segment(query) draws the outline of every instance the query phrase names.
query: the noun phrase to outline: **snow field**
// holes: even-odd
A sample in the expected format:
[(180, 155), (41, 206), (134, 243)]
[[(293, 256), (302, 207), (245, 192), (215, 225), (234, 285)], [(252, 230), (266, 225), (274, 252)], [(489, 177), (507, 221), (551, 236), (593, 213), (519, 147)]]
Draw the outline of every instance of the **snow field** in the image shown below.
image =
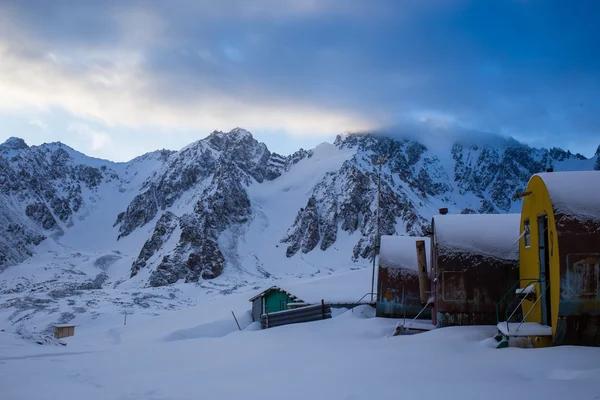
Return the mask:
[[(400, 395), (425, 399), (505, 399), (528, 393), (534, 399), (594, 399), (600, 392), (600, 349), (569, 347), (541, 349), (494, 349), (494, 327), (467, 327), (445, 328), (417, 335), (390, 337), (397, 320), (374, 318), (374, 311), (366, 305), (344, 312), (329, 320), (258, 330), (249, 321), (247, 295), (233, 295), (144, 321), (133, 320), (126, 326), (100, 326), (66, 339), (67, 347), (28, 344), (0, 331), (0, 380), (3, 384), (3, 398), (14, 400), (58, 398), (115, 399), (240, 399), (357, 399), (388, 398)], [(233, 308), (244, 330), (238, 331), (230, 313)]]

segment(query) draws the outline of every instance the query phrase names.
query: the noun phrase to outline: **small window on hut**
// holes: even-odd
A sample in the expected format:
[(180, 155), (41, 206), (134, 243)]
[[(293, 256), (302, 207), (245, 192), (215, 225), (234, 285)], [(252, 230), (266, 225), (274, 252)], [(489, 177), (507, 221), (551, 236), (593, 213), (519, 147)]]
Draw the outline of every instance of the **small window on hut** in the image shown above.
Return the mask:
[(530, 234), (530, 223), (529, 219), (526, 219), (524, 222), (524, 243), (526, 248), (529, 248), (530, 246), (530, 239), (531, 241)]

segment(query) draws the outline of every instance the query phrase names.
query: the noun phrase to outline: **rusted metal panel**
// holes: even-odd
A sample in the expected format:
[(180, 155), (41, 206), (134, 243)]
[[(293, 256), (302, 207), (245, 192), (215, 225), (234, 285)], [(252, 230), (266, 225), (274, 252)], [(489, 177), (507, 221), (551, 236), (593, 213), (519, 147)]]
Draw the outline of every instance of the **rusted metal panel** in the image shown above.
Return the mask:
[[(496, 324), (496, 305), (519, 278), (518, 260), (504, 260), (479, 254), (469, 253), (455, 249), (440, 249), (435, 243), (432, 247), (432, 263), (434, 270), (434, 290), (435, 294), (434, 317), (434, 324), (439, 327), (458, 325), (481, 325)], [(506, 313), (504, 308), (500, 313)], [(507, 305), (512, 302), (508, 300)]]
[[(593, 219), (583, 219), (555, 210), (555, 217), (558, 240), (558, 251), (560, 266), (560, 296), (557, 331), (553, 341), (554, 345), (587, 345), (600, 346), (600, 221)], [(556, 250), (550, 249), (551, 253)]]
[[(376, 315), (380, 317), (401, 318), (405, 317), (410, 318), (414, 318), (423, 308), (420, 298), (419, 273), (411, 269), (385, 267), (380, 265), (378, 272), (378, 295), (376, 307)], [(418, 318), (431, 318), (431, 310), (427, 308)]]
[[(427, 251), (431, 240), (425, 237), (403, 236), (382, 236), (379, 263), (377, 289), (376, 315), (380, 317), (403, 318), (415, 318), (418, 314), (420, 318), (431, 318), (431, 309), (423, 309), (431, 293), (431, 287), (428, 274)], [(422, 279), (418, 278), (421, 272)]]
[(420, 298), (421, 304), (426, 304), (431, 294), (431, 285), (427, 263), (427, 259), (425, 241), (423, 240), (416, 240), (416, 246), (418, 269), (418, 273), (420, 292)]
[[(518, 248), (513, 244), (519, 233), (520, 216), (516, 214), (488, 215), (471, 214), (461, 215), (434, 216), (432, 222), (431, 265), (434, 296), (434, 306), (432, 318), (433, 324), (438, 327), (457, 325), (495, 325), (497, 321), (497, 306), (499, 302), (519, 279)], [(505, 309), (499, 310), (503, 315), (517, 297), (514, 293), (507, 302), (502, 302)]]
[(576, 299), (585, 301), (588, 300), (594, 300), (598, 298), (600, 286), (599, 282), (600, 270), (600, 253), (568, 253), (566, 256), (566, 264), (565, 273), (563, 281), (563, 298), (571, 300)]

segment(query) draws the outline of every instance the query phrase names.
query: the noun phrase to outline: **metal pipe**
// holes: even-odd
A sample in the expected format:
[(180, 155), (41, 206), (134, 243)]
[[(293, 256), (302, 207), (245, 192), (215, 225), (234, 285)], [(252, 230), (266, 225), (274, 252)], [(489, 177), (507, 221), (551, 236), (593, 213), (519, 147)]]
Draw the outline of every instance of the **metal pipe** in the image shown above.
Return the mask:
[(371, 301), (369, 302), (373, 303), (374, 297), (373, 293), (374, 287), (374, 282), (375, 268), (375, 264), (376, 256), (377, 255), (373, 254), (372, 276), (371, 293)]
[(379, 251), (379, 224), (380, 194), (381, 174), (382, 166), (388, 159), (384, 157), (378, 157), (377, 161), (373, 160), (373, 164), (377, 163), (379, 167), (378, 170), (377, 197), (377, 202), (375, 222), (374, 236), (374, 248), (372, 268), (371, 300), (372, 304), (374, 301), (374, 280), (376, 259), (378, 255)]
[(427, 303), (429, 296), (427, 288), (430, 287), (430, 282), (427, 270), (426, 252), (425, 241), (423, 240), (416, 240), (416, 249), (418, 269), (419, 286), (420, 298), (422, 304)]
[(231, 311), (232, 314), (237, 325), (239, 330), (241, 331), (241, 328), (237, 319), (233, 311)]

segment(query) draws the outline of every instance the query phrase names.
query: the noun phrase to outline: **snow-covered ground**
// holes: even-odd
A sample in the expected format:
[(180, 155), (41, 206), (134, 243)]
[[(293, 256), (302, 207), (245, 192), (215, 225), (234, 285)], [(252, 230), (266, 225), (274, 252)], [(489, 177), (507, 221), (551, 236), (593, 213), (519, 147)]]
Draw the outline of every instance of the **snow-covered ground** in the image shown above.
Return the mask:
[[(155, 288), (131, 287), (118, 283), (82, 290), (78, 287), (96, 274), (106, 273), (110, 283), (119, 275), (110, 270), (127, 267), (121, 258), (98, 260), (93, 253), (66, 253), (44, 259), (36, 258), (16, 269), (5, 270), (5, 292), (23, 280), (27, 293), (4, 293), (5, 304), (0, 309), (0, 379), (2, 400), (69, 399), (280, 399), (364, 399), (406, 396), (425, 399), (517, 399), (523, 397), (534, 399), (598, 399), (600, 395), (600, 348), (564, 347), (541, 349), (519, 348), (495, 349), (495, 327), (444, 328), (409, 336), (391, 336), (400, 320), (375, 318), (373, 308), (360, 306), (351, 311), (334, 309), (334, 319), (260, 330), (258, 324), (251, 322), (249, 298), (273, 283), (308, 301), (354, 302), (370, 290), (371, 268), (366, 266), (337, 267), (300, 278), (284, 274), (254, 281), (226, 274), (212, 281)], [(65, 347), (51, 339), (44, 343), (43, 334), (50, 335), (48, 325), (61, 321), (64, 312), (66, 321), (76, 324), (75, 336), (63, 339)], [(17, 273), (26, 269), (37, 281), (27, 283), (28, 277)], [(62, 272), (54, 278), (59, 269), (72, 270), (71, 276)], [(232, 315), (232, 310), (243, 329), (239, 331)]]
[[(539, 349), (512, 348), (494, 349), (494, 327), (468, 327), (446, 328), (415, 335), (391, 337), (397, 320), (375, 318), (373, 310), (366, 305), (339, 314), (329, 320), (258, 330), (256, 324), (250, 324), (248, 295), (243, 294), (210, 298), (196, 306), (155, 317), (130, 316), (125, 327), (122, 315), (78, 327), (75, 336), (64, 340), (68, 346), (42, 345), (26, 342), (7, 332), (0, 332), (0, 380), (3, 399), (26, 400), (57, 398), (94, 400), (99, 399), (354, 399), (391, 398), (450, 399), (597, 399), (600, 394), (600, 348), (566, 347)], [(243, 330), (238, 331), (230, 311), (236, 312)]]
[(322, 298), (330, 302), (354, 303), (371, 290), (371, 266), (359, 263), (342, 263), (333, 259), (313, 267), (309, 264), (295, 266), (280, 260), (272, 260), (266, 275), (253, 274), (231, 268), (215, 279), (186, 284), (182, 282), (159, 288), (146, 287), (142, 283), (144, 275), (129, 279), (129, 269), (134, 258), (123, 245), (119, 249), (82, 252), (63, 248), (57, 243), (48, 241), (41, 245), (39, 253), (17, 266), (10, 267), (2, 273), (0, 281), (0, 329), (17, 334), (32, 342), (52, 333), (51, 324), (70, 323), (81, 325), (81, 329), (95, 328), (101, 321), (117, 319), (121, 321), (123, 312), (133, 313), (138, 317), (154, 317), (168, 311), (184, 309), (208, 301), (217, 301), (224, 296), (240, 293), (248, 299), (260, 291), (273, 285), (281, 286), (307, 301), (318, 301)]
[[(195, 285), (181, 284), (166, 288), (140, 289), (98, 289), (57, 300), (49, 310), (32, 310), (31, 324), (50, 325), (71, 300), (88, 309), (75, 315), (76, 336), (64, 339), (66, 347), (55, 343), (35, 344), (40, 336), (15, 335), (8, 317), (15, 309), (4, 308), (0, 312), (0, 378), (3, 399), (44, 399), (51, 398), (82, 399), (259, 399), (352, 399), (385, 398), (408, 394), (421, 398), (504, 399), (526, 394), (535, 399), (594, 399), (600, 395), (600, 348), (565, 347), (546, 349), (495, 349), (494, 327), (446, 328), (411, 336), (391, 336), (398, 320), (374, 318), (374, 310), (366, 306), (357, 307), (353, 311), (335, 310), (334, 319), (262, 330), (251, 319), (249, 298), (267, 285), (240, 287), (232, 294)], [(280, 286), (311, 301), (323, 297), (330, 301), (348, 301), (369, 290), (370, 268), (334, 272), (328, 276), (276, 282)], [(232, 315), (233, 310), (244, 330), (239, 332)], [(123, 311), (128, 311), (126, 326)]]

